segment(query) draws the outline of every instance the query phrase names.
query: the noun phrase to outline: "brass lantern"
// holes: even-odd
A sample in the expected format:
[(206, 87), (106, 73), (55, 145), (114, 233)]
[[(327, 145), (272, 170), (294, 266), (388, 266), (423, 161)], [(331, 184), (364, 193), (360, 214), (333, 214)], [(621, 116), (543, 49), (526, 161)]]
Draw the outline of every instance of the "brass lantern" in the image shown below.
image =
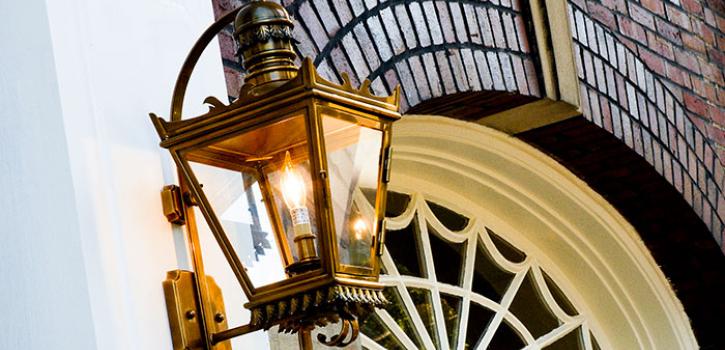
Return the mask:
[[(187, 202), (197, 205), (249, 300), (245, 307), (252, 311), (250, 330), (279, 325), (281, 331), (307, 331), (315, 326), (342, 320), (344, 329), (352, 329), (353, 339), (357, 334), (357, 319), (386, 302), (378, 278), (380, 270), (379, 259), (383, 248), (386, 184), (389, 180), (391, 124), (399, 118), (399, 87), (388, 97), (374, 96), (370, 91), (370, 82), (366, 80), (359, 89), (354, 88), (344, 73), (342, 86), (320, 78), (310, 58), (304, 59), (300, 68), (294, 65), (295, 54), (292, 48), (292, 22), (284, 8), (276, 3), (256, 0), (226, 15), (207, 31), (188, 58), (177, 85), (172, 107), (172, 121), (167, 121), (151, 114), (163, 148), (168, 149), (179, 170), (182, 190), (189, 193)], [(247, 72), (239, 97), (228, 106), (212, 98), (206, 100), (213, 105), (207, 114), (181, 120), (181, 104), (192, 66), (206, 43), (235, 14), (234, 24), (240, 59)], [(280, 273), (271, 273), (255, 279), (250, 275), (238, 242), (251, 239), (256, 249), (278, 249)], [(362, 199), (374, 202), (375, 212), (366, 212), (359, 204)], [(235, 216), (245, 216), (246, 227), (224, 218)], [(341, 346), (341, 337), (334, 337), (327, 343)]]

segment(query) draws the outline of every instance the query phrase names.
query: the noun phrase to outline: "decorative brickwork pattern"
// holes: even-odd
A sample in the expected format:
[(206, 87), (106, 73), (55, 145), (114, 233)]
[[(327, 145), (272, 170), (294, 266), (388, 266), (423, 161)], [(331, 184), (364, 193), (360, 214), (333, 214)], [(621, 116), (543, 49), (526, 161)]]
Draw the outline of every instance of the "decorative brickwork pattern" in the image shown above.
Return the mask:
[[(530, 96), (540, 96), (540, 90), (535, 55), (532, 51), (520, 0), (498, 0), (484, 1), (462, 0), (433, 1), (319, 0), (285, 0), (281, 2), (295, 19), (294, 35), (297, 41), (296, 49), (299, 56), (313, 58), (320, 74), (333, 81), (340, 81), (340, 72), (348, 72), (354, 84), (370, 78), (373, 92), (384, 96), (400, 83), (403, 93), (403, 112), (424, 101), (437, 97), (471, 91), (508, 91)], [(220, 39), (230, 95), (234, 96), (238, 90), (242, 80), (235, 54), (235, 46), (230, 29), (221, 34)], [(217, 16), (243, 4), (237, 0), (215, 0), (214, 5)]]
[(725, 162), (725, 8), (725, 2), (719, 1), (689, 0), (569, 0), (610, 30), (645, 63), (683, 105), (691, 116), (691, 120), (713, 146), (721, 163)]
[(643, 59), (605, 26), (592, 18), (574, 4), (568, 8), (574, 43), (574, 53), (578, 68), (582, 111), (585, 117), (616, 136), (643, 157), (669, 182), (679, 191), (713, 233), (719, 245), (723, 245), (723, 222), (725, 218), (725, 198), (722, 191), (725, 179), (723, 168), (706, 136), (697, 126), (681, 101)]

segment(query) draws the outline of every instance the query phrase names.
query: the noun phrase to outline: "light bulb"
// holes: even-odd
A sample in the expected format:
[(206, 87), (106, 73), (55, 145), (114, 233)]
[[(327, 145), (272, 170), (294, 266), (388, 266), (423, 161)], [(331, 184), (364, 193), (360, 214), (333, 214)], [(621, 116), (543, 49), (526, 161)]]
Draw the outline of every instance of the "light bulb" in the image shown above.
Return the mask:
[(306, 194), (305, 184), (299, 173), (293, 169), (289, 151), (286, 151), (283, 169), (283, 173), (281, 183), (282, 194), (285, 202), (289, 209), (301, 208), (304, 207)]
[(367, 230), (367, 225), (365, 221), (361, 218), (357, 218), (353, 224), (353, 229), (355, 233), (355, 239), (358, 240), (362, 240), (364, 235)]

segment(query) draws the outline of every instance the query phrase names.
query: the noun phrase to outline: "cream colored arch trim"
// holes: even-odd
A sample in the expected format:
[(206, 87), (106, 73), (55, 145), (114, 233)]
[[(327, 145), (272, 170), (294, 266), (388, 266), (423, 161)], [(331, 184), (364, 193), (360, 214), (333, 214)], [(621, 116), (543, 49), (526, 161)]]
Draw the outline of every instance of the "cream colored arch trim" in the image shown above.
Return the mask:
[(483, 220), (496, 232), (531, 255), (545, 267), (563, 290), (589, 319), (589, 327), (605, 349), (697, 349), (697, 344), (686, 314), (663, 274), (631, 225), (605, 200), (569, 171), (549, 157), (521, 141), (506, 134), (483, 126), (442, 117), (408, 115), (395, 125), (393, 142), (394, 152), (394, 170), (390, 189), (406, 192), (424, 192), (428, 198), (454, 210), (471, 213)]

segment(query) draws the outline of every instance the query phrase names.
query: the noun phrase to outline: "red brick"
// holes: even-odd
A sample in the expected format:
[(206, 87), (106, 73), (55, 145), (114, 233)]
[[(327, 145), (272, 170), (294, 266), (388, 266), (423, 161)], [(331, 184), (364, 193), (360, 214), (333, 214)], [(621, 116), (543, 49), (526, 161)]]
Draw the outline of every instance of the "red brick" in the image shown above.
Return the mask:
[(630, 148), (634, 149), (637, 154), (642, 155), (643, 155), (642, 149), (641, 138), (641, 126), (637, 123), (636, 122), (632, 122), (631, 126), (632, 130), (631, 135), (632, 139), (631, 144), (629, 144)]
[[(332, 49), (330, 55), (333, 64), (338, 72), (346, 72), (351, 73), (353, 71), (350, 65), (341, 48), (339, 46)], [(356, 74), (349, 74), (350, 79), (353, 86), (359, 85)], [(354, 62), (353, 64), (358, 63)]]
[(591, 119), (591, 115), (592, 115), (590, 107), (590, 100), (588, 94), (589, 91), (586, 86), (582, 84), (581, 86), (580, 84), (580, 90), (581, 111), (583, 115), (583, 116), (587, 118), (587, 119)]
[(708, 51), (708, 55), (711, 61), (713, 61), (717, 63), (722, 66), (725, 66), (725, 55), (721, 50), (713, 48), (710, 48), (706, 51)]
[(232, 36), (226, 31), (223, 31), (218, 34), (219, 46), (220, 44), (222, 58), (235, 61), (237, 60), (235, 48), (236, 48), (236, 44)]
[[(516, 27), (517, 27), (516, 31), (518, 38), (519, 43), (521, 47), (521, 51), (526, 53), (530, 52), (531, 44), (529, 43), (529, 39), (525, 20), (523, 16), (515, 16)], [(534, 41), (534, 46), (536, 43)]]
[(617, 27), (614, 12), (607, 8), (603, 6), (593, 2), (588, 2), (588, 14), (594, 18), (601, 22), (612, 30), (616, 30)]
[(704, 53), (706, 52), (705, 43), (701, 38), (691, 34), (683, 32), (682, 35), (682, 42), (685, 47), (698, 52)]
[(215, 18), (219, 18), (225, 13), (239, 6), (237, 2), (233, 0), (215, 0), (217, 1), (212, 1)]
[(676, 27), (671, 24), (667, 21), (660, 18), (656, 18), (656, 25), (658, 34), (667, 39), (673, 42), (678, 45), (682, 43), (680, 36), (680, 30)]
[(720, 14), (716, 14), (717, 26), (717, 27), (721, 32), (725, 32), (725, 17), (722, 17), (724, 16)]
[(663, 1), (661, 0), (641, 0), (641, 2), (642, 6), (656, 14), (660, 15), (664, 15), (664, 10)]
[(666, 8), (667, 12), (667, 18), (673, 23), (688, 31), (692, 29), (689, 17), (686, 13), (672, 6), (668, 5)]
[(678, 85), (683, 86), (687, 88), (691, 88), (691, 84), (689, 80), (689, 74), (680, 68), (676, 67), (669, 63), (666, 63), (666, 73), (667, 77)]
[(658, 74), (665, 75), (665, 63), (661, 56), (641, 47), (639, 49), (639, 55), (640, 59), (642, 59), (646, 66)]
[(717, 127), (712, 124), (707, 124), (706, 127), (707, 127), (707, 131), (708, 137), (716, 143), (720, 145), (724, 145), (725, 143), (725, 130), (723, 130)]
[(623, 44), (630, 50), (634, 52), (638, 51), (637, 50), (638, 44), (634, 41), (622, 36), (623, 37), (619, 37), (619, 41)]
[(722, 93), (720, 88), (713, 84), (708, 82), (704, 82), (704, 92), (702, 95), (706, 97), (709, 100), (715, 103), (720, 106), (725, 105), (725, 94)]
[(709, 115), (713, 123), (717, 125), (721, 129), (725, 128), (725, 109), (714, 105), (709, 105)]
[(684, 102), (687, 109), (701, 116), (708, 116), (708, 108), (707, 104), (703, 99), (698, 96), (688, 92), (684, 92)]
[(715, 35), (713, 29), (700, 19), (693, 18), (692, 21), (693, 30), (691, 31), (698, 37), (705, 42), (711, 45), (715, 45)]
[(692, 76), (691, 79), (693, 91), (698, 95), (700, 96), (704, 96), (705, 90), (705, 84), (706, 84), (702, 78)]
[(618, 21), (620, 30), (624, 35), (633, 39), (643, 44), (647, 45), (647, 40), (646, 33), (643, 26), (633, 21), (628, 18), (622, 16), (618, 16)]
[(698, 116), (694, 114), (690, 113), (691, 114), (688, 114), (690, 120), (697, 130), (700, 130), (704, 132), (706, 129), (706, 123), (709, 123), (709, 121)]
[(602, 126), (607, 130), (611, 132), (613, 131), (611, 112), (610, 107), (608, 102), (604, 96), (600, 97), (601, 112), (602, 120)]
[(619, 105), (623, 106), (627, 106), (628, 102), (625, 85), (625, 81), (622, 75), (617, 74), (615, 78), (617, 86), (617, 93), (618, 97)]
[(705, 8), (704, 11), (704, 16), (706, 23), (714, 27), (717, 27), (717, 21), (713, 12), (713, 11), (708, 8)]
[(721, 86), (725, 85), (725, 79), (723, 79), (723, 74), (719, 67), (709, 62), (704, 59), (700, 58), (699, 61), (703, 77), (708, 80), (716, 83)]
[(676, 97), (676, 100), (681, 101), (683, 98), (683, 89), (681, 86), (669, 81), (663, 81), (663, 82), (667, 87), (672, 94), (672, 95)]
[(237, 71), (232, 68), (224, 66), (226, 67), (223, 67), (225, 75), (228, 94), (232, 96), (237, 97), (239, 93), (241, 87), (243, 83), (243, 79), (241, 74)]
[(702, 5), (701, 5), (700, 1), (696, 0), (681, 0), (681, 3), (684, 9), (691, 14), (702, 15), (703, 9)]
[(654, 30), (655, 28), (653, 15), (648, 11), (632, 2), (629, 2), (629, 13), (631, 18), (635, 21), (649, 28)]
[(541, 97), (541, 93), (539, 83), (534, 61), (530, 59), (525, 59), (525, 66), (527, 78), (529, 85), (529, 90), (532, 95), (537, 97)]
[[(725, 147), (719, 147), (715, 150), (721, 165), (725, 165)], [(725, 244), (723, 247), (723, 251), (725, 254)]]
[(670, 60), (674, 60), (673, 45), (653, 32), (647, 32), (648, 40), (648, 48), (652, 50), (657, 54), (662, 56)]
[(320, 51), (329, 40), (326, 32), (316, 15), (309, 2), (303, 2), (300, 6), (298, 15), (302, 18), (305, 18), (305, 24), (307, 27), (311, 37), (314, 41)]
[(621, 13), (626, 13), (627, 9), (626, 5), (625, 0), (603, 0), (601, 1), (604, 6), (617, 11)]
[(700, 69), (697, 58), (694, 53), (690, 51), (686, 51), (675, 48), (674, 50), (675, 56), (675, 61), (684, 67), (691, 71), (700, 74)]
[(703, 97), (709, 101), (716, 104), (721, 104), (720, 99), (717, 92), (717, 87), (713, 84), (709, 82), (705, 81), (701, 78), (691, 77), (691, 80), (693, 85), (693, 89), (699, 96)]

